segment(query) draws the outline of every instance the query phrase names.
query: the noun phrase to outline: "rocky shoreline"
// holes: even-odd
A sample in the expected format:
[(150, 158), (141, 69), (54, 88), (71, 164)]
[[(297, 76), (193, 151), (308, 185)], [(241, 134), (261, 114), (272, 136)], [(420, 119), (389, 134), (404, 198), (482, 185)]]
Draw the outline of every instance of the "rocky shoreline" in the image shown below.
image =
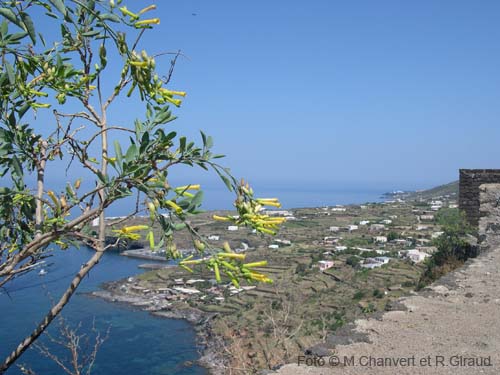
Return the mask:
[(156, 316), (169, 319), (183, 319), (187, 321), (192, 325), (196, 332), (197, 338), (197, 343), (202, 349), (201, 357), (196, 362), (207, 369), (211, 375), (224, 374), (224, 370), (227, 361), (220, 349), (222, 338), (214, 334), (211, 325), (211, 321), (218, 314), (212, 313), (208, 313), (186, 305), (180, 306), (176, 304), (172, 304), (160, 302), (156, 299), (152, 299), (150, 295), (141, 295), (137, 293), (131, 293), (123, 288), (123, 284), (130, 283), (131, 278), (124, 280), (120, 280), (103, 284), (102, 289), (88, 293), (90, 297), (100, 298), (113, 303), (123, 303), (133, 307), (150, 313)]

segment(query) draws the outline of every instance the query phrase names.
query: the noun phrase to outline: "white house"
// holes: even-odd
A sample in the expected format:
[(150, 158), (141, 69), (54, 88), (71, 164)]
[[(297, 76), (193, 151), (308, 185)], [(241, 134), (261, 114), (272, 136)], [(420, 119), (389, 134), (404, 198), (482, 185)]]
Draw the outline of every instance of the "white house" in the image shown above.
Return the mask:
[(359, 225), (364, 226), (369, 224), (371, 222), (368, 220), (363, 220), (359, 222)]
[(415, 249), (413, 250), (409, 250), (404, 253), (405, 256), (415, 263), (418, 263), (424, 261), (427, 257), (431, 256), (429, 254)]
[(341, 237), (337, 237), (327, 236), (323, 238), (323, 243), (326, 244), (333, 244), (338, 242), (340, 238)]
[(99, 217), (92, 220), (92, 226), (97, 227), (95, 226), (99, 226)]
[(389, 263), (389, 262), (392, 258), (384, 256), (380, 257), (378, 257), (372, 258), (375, 260), (380, 263), (385, 264)]
[(215, 235), (209, 235), (208, 237), (208, 241), (209, 240), (219, 241), (220, 237), (221, 236)]
[(341, 229), (337, 226), (332, 226), (328, 229), (333, 232), (337, 232)]
[(382, 266), (382, 264), (378, 262), (371, 262), (373, 263), (367, 262), (369, 263), (364, 263), (360, 266), (363, 268), (366, 268), (371, 269), (376, 268)]
[(334, 262), (329, 260), (327, 261), (323, 260), (318, 262), (318, 266), (320, 270), (320, 271), (324, 271), (334, 266)]
[(338, 206), (334, 207), (330, 210), (333, 212), (345, 212), (346, 210), (346, 208), (341, 206)]
[(342, 251), (347, 250), (347, 246), (336, 246), (335, 249), (337, 251)]
[(228, 226), (227, 229), (229, 231), (236, 231), (238, 230), (238, 226)]
[(361, 267), (371, 269), (376, 268), (388, 263), (392, 259), (389, 257), (382, 256), (382, 257), (369, 258), (365, 259)]
[(388, 219), (386, 219), (382, 220), (383, 225), (384, 224), (387, 224), (388, 225), (392, 223), (392, 220)]
[(279, 249), (279, 245), (275, 244), (272, 244), (268, 246), (268, 248), (273, 249)]
[(349, 225), (347, 228), (349, 232), (351, 232), (355, 230), (358, 230), (359, 228), (359, 226), (357, 225)]
[(387, 243), (388, 240), (386, 236), (376, 236), (373, 238), (376, 243)]

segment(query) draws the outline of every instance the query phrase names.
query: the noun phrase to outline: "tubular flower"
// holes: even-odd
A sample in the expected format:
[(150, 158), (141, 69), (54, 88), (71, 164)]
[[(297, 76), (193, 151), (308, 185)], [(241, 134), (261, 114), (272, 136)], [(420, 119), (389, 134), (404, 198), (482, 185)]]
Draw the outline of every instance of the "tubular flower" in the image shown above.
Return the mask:
[(151, 10), (155, 10), (156, 9), (156, 5), (152, 4), (154, 5), (151, 5), (142, 9), (138, 12), (138, 15), (142, 15), (142, 14)]
[(139, 15), (132, 12), (128, 10), (126, 6), (122, 6), (124, 7), (119, 8), (123, 15), (124, 16), (128, 16), (132, 19), (130, 20), (135, 20), (139, 18)]
[(219, 253), (216, 255), (220, 258), (227, 258), (240, 260), (244, 260), (246, 256), (246, 254), (227, 253), (226, 253)]
[(129, 59), (129, 63), (135, 67), (144, 68), (148, 67), (148, 61), (130, 61)]
[(171, 97), (175, 96), (173, 95), (185, 97), (186, 96), (186, 92), (182, 91), (175, 91), (164, 88), (160, 91), (166, 95)]
[(135, 27), (138, 28), (142, 28), (147, 27), (154, 24), (158, 24), (160, 23), (160, 19), (158, 18), (154, 18), (152, 19), (148, 19), (139, 21), (134, 24)]
[(170, 200), (168, 200), (164, 203), (176, 211), (176, 213), (180, 214), (183, 211), (181, 207), (179, 206), (174, 202)]
[(126, 238), (134, 240), (136, 240), (140, 239), (140, 235), (134, 232), (145, 230), (149, 228), (149, 226), (145, 225), (136, 225), (134, 226), (127, 226), (117, 230), (113, 230), (113, 232), (117, 234), (118, 236), (122, 238)]
[(232, 218), (228, 216), (229, 217), (224, 217), (216, 215), (214, 215), (211, 217), (215, 220), (220, 221), (231, 221), (232, 219)]
[(200, 190), (201, 186), (198, 184), (192, 184), (194, 185), (190, 185), (180, 186), (173, 189), (176, 191), (195, 190)]
[(260, 262), (256, 262), (243, 264), (244, 267), (249, 268), (259, 267), (263, 267), (267, 266), (268, 262), (266, 261), (258, 261)]

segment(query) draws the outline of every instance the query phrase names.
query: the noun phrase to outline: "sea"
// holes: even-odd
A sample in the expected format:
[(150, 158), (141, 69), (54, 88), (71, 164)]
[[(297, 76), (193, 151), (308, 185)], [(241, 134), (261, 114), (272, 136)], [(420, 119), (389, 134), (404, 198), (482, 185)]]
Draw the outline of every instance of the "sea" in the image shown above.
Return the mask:
[[(92, 332), (92, 326), (104, 337), (108, 331), (108, 337), (100, 347), (91, 375), (115, 375), (132, 374), (136, 375), (207, 374), (207, 370), (195, 364), (202, 348), (197, 345), (195, 332), (192, 326), (184, 320), (159, 318), (124, 304), (109, 302), (89, 296), (89, 292), (99, 289), (102, 283), (121, 279), (143, 272), (137, 266), (146, 262), (122, 256), (116, 253), (106, 253), (102, 260), (83, 281), (75, 294), (63, 311), (64, 324), (83, 334)], [(43, 276), (36, 270), (10, 282), (0, 291), (0, 357), (5, 358), (36, 326), (51, 306), (61, 295), (78, 269), (92, 254), (92, 249), (71, 247), (64, 251), (54, 251), (53, 256), (47, 259), (42, 268), (47, 272)], [(379, 202), (385, 190), (378, 189), (368, 190), (315, 190), (271, 189), (280, 193), (274, 194), (270, 191), (262, 191), (261, 197), (269, 194), (278, 195), (285, 208), (312, 207), (354, 203)], [(35, 348), (31, 348), (7, 371), (7, 375), (22, 374), (18, 366), (22, 365), (40, 375), (65, 373), (53, 361), (45, 357)], [(230, 209), (232, 195), (221, 190), (207, 190), (204, 209)], [(60, 322), (55, 320), (46, 334), (42, 335), (38, 342), (49, 347), (53, 353), (62, 358), (68, 358), (68, 353), (52, 342), (49, 337), (58, 338)], [(109, 211), (108, 216), (125, 214), (122, 203), (119, 208), (113, 208)], [(89, 345), (93, 344), (93, 337), (89, 337)]]
[[(99, 263), (82, 282), (76, 293), (62, 312), (66, 325), (73, 329), (80, 327), (78, 332), (85, 333), (91, 332), (93, 326), (103, 338), (109, 332), (107, 340), (101, 345), (92, 371), (92, 375), (130, 375), (207, 374), (205, 369), (195, 364), (200, 355), (194, 331), (190, 324), (183, 320), (159, 318), (124, 304), (111, 303), (86, 294), (99, 288), (102, 283), (128, 277), (143, 272), (137, 267), (146, 261), (121, 256), (116, 253), (107, 253)], [(18, 343), (32, 331), (69, 284), (72, 277), (82, 264), (91, 257), (93, 251), (85, 247), (71, 247), (64, 251), (56, 251), (43, 267), (47, 273), (41, 277), (36, 270), (9, 283), (4, 290), (0, 290), (0, 355), (3, 359), (16, 347)], [(63, 370), (52, 361), (41, 355), (38, 350), (32, 348), (23, 354), (17, 363), (31, 369), (38, 375), (63, 374)], [(62, 358), (68, 358), (68, 352), (53, 344), (46, 334), (40, 337), (40, 343), (49, 346), (53, 352)], [(56, 320), (49, 329), (49, 334), (57, 339), (59, 335), (60, 322)], [(21, 374), (20, 369), (15, 365), (8, 370), (7, 374)], [(95, 342), (93, 334), (89, 341), (90, 346)], [(89, 346), (85, 352), (90, 353)]]

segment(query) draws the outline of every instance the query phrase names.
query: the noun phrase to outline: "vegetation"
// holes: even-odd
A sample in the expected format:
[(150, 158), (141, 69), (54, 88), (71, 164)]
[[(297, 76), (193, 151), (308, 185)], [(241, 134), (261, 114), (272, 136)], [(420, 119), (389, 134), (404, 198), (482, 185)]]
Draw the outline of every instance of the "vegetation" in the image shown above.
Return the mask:
[[(160, 54), (154, 55), (139, 49), (143, 36), (161, 21), (153, 16), (155, 5), (132, 11), (118, 1), (41, 0), (12, 1), (0, 0), (0, 47), (2, 63), (0, 67), (0, 176), (4, 177), (0, 191), (0, 287), (31, 270), (58, 247), (64, 250), (83, 241), (97, 251), (82, 267), (45, 317), (0, 366), (0, 374), (7, 370), (48, 326), (68, 302), (82, 280), (108, 250), (128, 240), (137, 241), (144, 233), (151, 250), (165, 249), (168, 257), (181, 257), (175, 242), (175, 232), (184, 229), (189, 231), (195, 248), (204, 253), (208, 248), (188, 219), (199, 213), (203, 195), (198, 184), (171, 187), (167, 177), (173, 165), (185, 165), (214, 171), (236, 195), (235, 205), (239, 216), (219, 216), (214, 219), (250, 226), (260, 232), (272, 234), (283, 220), (266, 217), (258, 213), (262, 206), (279, 206), (277, 199), (256, 199), (247, 183), (237, 181), (217, 160), (222, 156), (211, 153), (213, 139), (202, 132), (200, 146), (164, 126), (175, 119), (170, 106), (179, 107), (186, 92), (170, 89), (170, 80), (177, 53), (161, 74)], [(238, 286), (241, 279), (272, 282), (266, 275), (252, 269), (256, 266), (265, 266), (265, 261), (244, 264), (245, 255), (233, 253), (229, 246), (212, 249), (205, 260), (186, 259), (180, 264), (188, 270), (195, 265), (205, 265), (220, 281), (222, 273)], [(135, 197), (136, 202), (128, 217), (142, 213), (149, 215), (148, 223), (140, 225), (118, 226), (114, 229), (115, 243), (106, 243), (106, 209), (128, 197)], [(114, 120), (111, 109), (119, 99), (121, 103), (130, 100), (144, 104), (142, 117), (123, 122)], [(71, 181), (63, 188), (48, 184), (53, 176), (70, 169), (85, 177)], [(88, 225), (95, 219), (99, 219), (99, 226), (92, 232)], [(152, 231), (153, 225), (160, 226), (159, 236)], [(40, 24), (53, 29), (42, 31)], [(28, 186), (35, 179), (35, 188)]]
[(441, 209), (436, 216), (436, 221), (442, 228), (443, 234), (436, 238), (433, 244), (437, 247), (437, 251), (426, 262), (426, 267), (417, 286), (421, 288), (461, 265), (469, 258), (477, 256), (477, 247), (466, 240), (466, 236), (473, 232), (467, 222), (464, 213), (456, 209), (447, 209)]

